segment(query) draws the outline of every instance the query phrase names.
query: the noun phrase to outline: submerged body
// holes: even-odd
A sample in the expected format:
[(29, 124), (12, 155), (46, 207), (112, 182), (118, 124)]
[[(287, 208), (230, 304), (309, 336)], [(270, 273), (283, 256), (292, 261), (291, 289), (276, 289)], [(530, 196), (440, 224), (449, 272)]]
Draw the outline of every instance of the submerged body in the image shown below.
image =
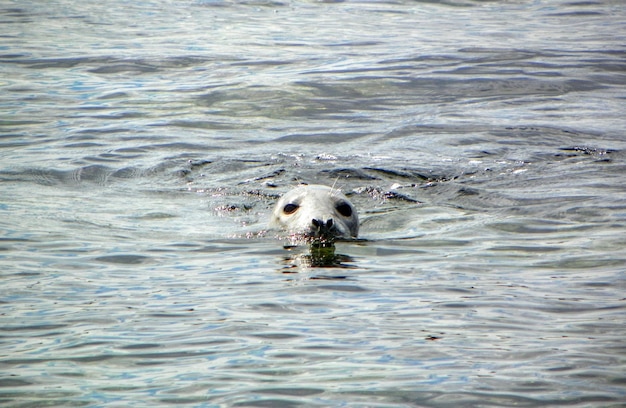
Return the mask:
[(291, 190), (281, 197), (274, 208), (270, 222), (270, 227), (280, 228), (295, 236), (309, 240), (332, 241), (336, 238), (357, 238), (359, 226), (356, 209), (343, 193), (338, 190), (327, 186), (319, 185), (304, 185)]

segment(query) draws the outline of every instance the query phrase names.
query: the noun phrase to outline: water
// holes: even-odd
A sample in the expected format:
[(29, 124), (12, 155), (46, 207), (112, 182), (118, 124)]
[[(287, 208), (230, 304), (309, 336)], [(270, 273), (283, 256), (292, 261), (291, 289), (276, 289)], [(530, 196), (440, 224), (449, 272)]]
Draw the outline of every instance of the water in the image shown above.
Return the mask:
[[(347, 406), (351, 407), (622, 406), (626, 400), (625, 347), (626, 184), (624, 98), (626, 94), (626, 6), (620, 1), (450, 1), (338, 2), (120, 1), (96, 2), (5, 0), (0, 8), (0, 106), (0, 271), (0, 400), (3, 406)], [(360, 240), (336, 243), (336, 263), (321, 267), (306, 265), (307, 247), (285, 249), (279, 233), (267, 230), (266, 221), (275, 198), (299, 182), (335, 184), (357, 205), (362, 222)]]

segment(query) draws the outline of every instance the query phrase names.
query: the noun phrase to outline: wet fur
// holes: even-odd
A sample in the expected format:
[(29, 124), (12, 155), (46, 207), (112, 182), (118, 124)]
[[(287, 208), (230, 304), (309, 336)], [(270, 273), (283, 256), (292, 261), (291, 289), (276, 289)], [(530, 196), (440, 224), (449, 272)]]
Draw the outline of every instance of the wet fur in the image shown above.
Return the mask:
[(338, 238), (356, 238), (358, 234), (359, 224), (356, 208), (350, 202), (345, 195), (338, 190), (327, 186), (319, 185), (304, 185), (291, 190), (281, 197), (275, 206), (270, 221), (270, 227), (284, 230), (293, 235), (297, 235), (307, 238), (331, 240)]

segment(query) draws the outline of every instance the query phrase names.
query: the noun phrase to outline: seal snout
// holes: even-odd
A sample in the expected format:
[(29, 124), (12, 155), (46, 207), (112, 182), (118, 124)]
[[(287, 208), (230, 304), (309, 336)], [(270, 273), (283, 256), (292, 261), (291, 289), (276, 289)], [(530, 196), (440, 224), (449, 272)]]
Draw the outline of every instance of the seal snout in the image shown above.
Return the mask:
[(336, 235), (336, 228), (334, 222), (332, 218), (330, 218), (325, 222), (320, 219), (312, 218), (312, 224), (313, 228), (312, 230), (313, 236), (320, 237), (332, 237)]
[(329, 219), (325, 222), (321, 220), (313, 218), (312, 221), (313, 226), (321, 229), (323, 228), (327, 229), (331, 229), (333, 226), (333, 218)]

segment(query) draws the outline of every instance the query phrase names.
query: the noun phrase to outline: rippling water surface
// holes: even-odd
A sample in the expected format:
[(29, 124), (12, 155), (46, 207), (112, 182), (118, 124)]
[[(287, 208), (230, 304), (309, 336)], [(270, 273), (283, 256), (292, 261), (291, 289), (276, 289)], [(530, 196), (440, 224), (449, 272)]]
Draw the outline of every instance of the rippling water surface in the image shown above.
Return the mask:
[[(218, 0), (107, 2), (5, 0), (0, 7), (0, 400), (3, 406), (267, 406), (432, 407), (543, 406), (616, 407), (626, 402), (626, 267), (626, 119), (626, 5), (621, 1), (222, 1)], [(334, 185), (348, 195), (361, 212), (361, 239), (337, 243), (333, 261), (318, 267), (305, 247), (286, 249), (278, 232), (267, 230), (268, 214), (277, 197), (300, 182)]]

